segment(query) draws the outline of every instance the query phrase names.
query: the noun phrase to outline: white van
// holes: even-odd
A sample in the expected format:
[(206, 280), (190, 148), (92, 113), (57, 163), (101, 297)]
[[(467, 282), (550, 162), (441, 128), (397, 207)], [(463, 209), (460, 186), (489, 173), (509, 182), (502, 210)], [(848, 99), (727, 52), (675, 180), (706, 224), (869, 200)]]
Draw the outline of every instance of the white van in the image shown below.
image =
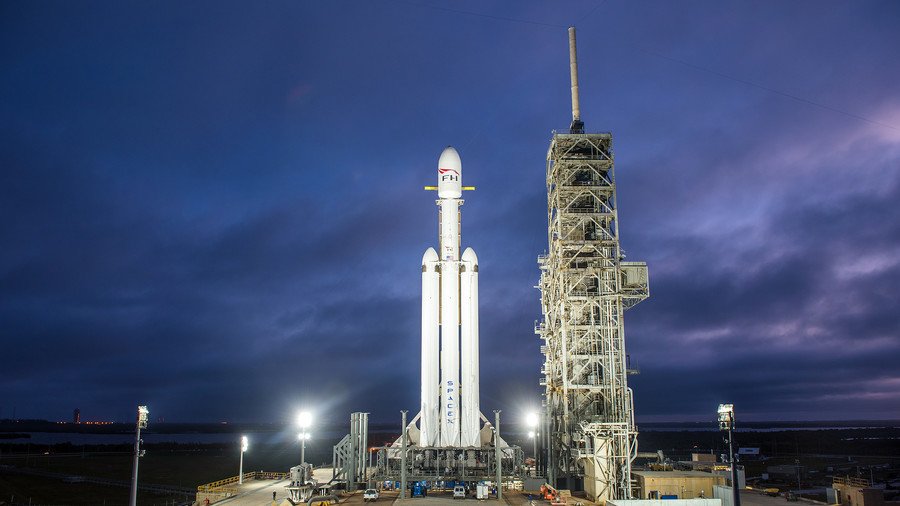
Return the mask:
[(465, 499), (466, 497), (466, 491), (465, 487), (458, 485), (454, 487), (453, 492), (453, 498), (456, 499)]

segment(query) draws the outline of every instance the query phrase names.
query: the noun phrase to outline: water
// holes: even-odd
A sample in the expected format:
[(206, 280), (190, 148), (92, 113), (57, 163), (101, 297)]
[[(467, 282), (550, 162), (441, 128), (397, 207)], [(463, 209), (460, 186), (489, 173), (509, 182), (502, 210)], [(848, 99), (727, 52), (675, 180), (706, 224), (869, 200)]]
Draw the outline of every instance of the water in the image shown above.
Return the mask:
[[(296, 444), (296, 433), (291, 432), (251, 431), (236, 433), (222, 432), (210, 433), (156, 433), (146, 430), (142, 430), (141, 437), (145, 444), (171, 443), (184, 444), (224, 444), (235, 443), (243, 435), (247, 436), (251, 445), (275, 445)], [(22, 432), (31, 436), (26, 438), (2, 439), (0, 443), (43, 445), (49, 445), (69, 443), (75, 445), (113, 445), (132, 444), (135, 437), (133, 433), (103, 433), (99, 434), (85, 433), (50, 432)], [(325, 432), (321, 434), (318, 438), (313, 434), (315, 440), (319, 442), (326, 442), (329, 446), (335, 444), (341, 436)]]

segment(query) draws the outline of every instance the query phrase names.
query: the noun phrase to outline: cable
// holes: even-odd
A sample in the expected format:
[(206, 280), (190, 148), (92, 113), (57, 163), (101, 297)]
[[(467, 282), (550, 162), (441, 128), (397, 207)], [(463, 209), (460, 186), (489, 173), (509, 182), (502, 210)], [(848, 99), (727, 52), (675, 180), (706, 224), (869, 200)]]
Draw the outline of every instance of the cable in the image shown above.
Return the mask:
[(584, 21), (593, 14), (604, 4), (606, 0), (599, 0), (595, 6), (589, 11), (583, 15), (578, 19), (579, 23)]

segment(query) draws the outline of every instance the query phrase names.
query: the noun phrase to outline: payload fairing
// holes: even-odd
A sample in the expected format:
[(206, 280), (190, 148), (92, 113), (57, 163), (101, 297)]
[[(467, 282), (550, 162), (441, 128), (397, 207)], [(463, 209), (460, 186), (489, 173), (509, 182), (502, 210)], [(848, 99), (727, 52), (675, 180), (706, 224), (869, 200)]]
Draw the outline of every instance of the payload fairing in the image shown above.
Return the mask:
[(431, 247), (424, 253), (422, 264), (422, 351), (420, 428), (419, 445), (423, 447), (481, 447), (479, 393), (478, 277), (478, 260), (473, 250), (467, 247), (460, 258), (460, 208), (462, 204), (461, 163), (459, 155), (453, 147), (447, 147), (441, 154), (438, 164), (438, 187), (428, 187), (438, 191), (440, 255)]

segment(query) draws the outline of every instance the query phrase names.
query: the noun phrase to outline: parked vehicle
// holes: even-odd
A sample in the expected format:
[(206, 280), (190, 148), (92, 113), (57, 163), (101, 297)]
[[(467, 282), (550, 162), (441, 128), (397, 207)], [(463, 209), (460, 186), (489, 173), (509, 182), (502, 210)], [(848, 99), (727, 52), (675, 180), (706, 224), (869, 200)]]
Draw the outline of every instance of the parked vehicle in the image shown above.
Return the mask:
[(466, 491), (465, 487), (458, 485), (454, 487), (453, 492), (453, 498), (456, 499), (465, 499), (466, 497)]
[(364, 502), (373, 501), (377, 501), (379, 498), (379, 492), (375, 489), (371, 488), (365, 490), (363, 496)]

